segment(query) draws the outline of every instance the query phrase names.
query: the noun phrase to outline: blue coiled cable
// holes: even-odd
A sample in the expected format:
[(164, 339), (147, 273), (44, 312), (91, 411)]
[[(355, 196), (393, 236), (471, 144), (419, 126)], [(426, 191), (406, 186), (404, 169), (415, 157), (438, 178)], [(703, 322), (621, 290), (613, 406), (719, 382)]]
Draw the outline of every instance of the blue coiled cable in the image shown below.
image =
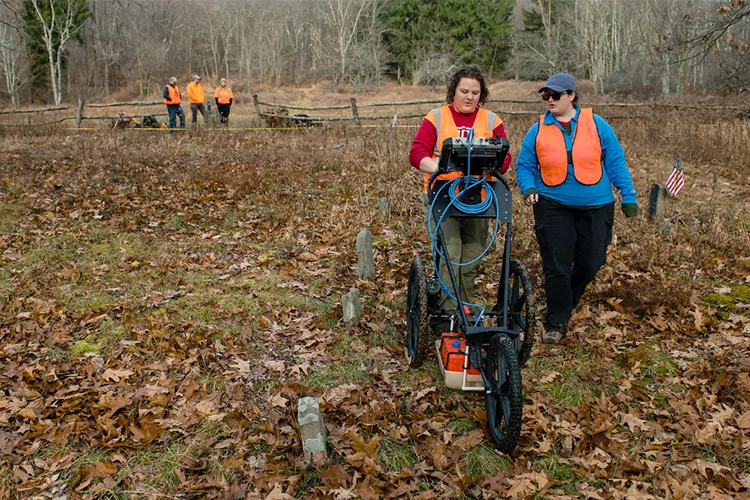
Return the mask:
[[(443, 281), (438, 268), (438, 255), (450, 265), (460, 267), (471, 265), (482, 259), (492, 247), (495, 241), (499, 226), (499, 206), (496, 194), (483, 175), (479, 178), (472, 177), (467, 175), (455, 179), (443, 185), (433, 198), (428, 216), (428, 230), (431, 240), (434, 270), (443, 291), (454, 300), (458, 300)], [(451, 206), (455, 206), (457, 210), (469, 215), (476, 215), (486, 212), (493, 204), (495, 208), (495, 225), (492, 237), (488, 245), (478, 257), (467, 263), (453, 262), (441, 253), (437, 245), (437, 229), (443, 221)], [(434, 232), (431, 225), (434, 205), (446, 188), (449, 189), (449, 202), (435, 225)], [(467, 204), (460, 201), (461, 198), (470, 188), (478, 187), (486, 193), (485, 199), (477, 204)], [(471, 150), (474, 132), (472, 127), (469, 133), (468, 138), (467, 172), (471, 172)], [(480, 304), (465, 303), (468, 307), (478, 308), (479, 312), (474, 327), (478, 326), (481, 322), (485, 309)]]

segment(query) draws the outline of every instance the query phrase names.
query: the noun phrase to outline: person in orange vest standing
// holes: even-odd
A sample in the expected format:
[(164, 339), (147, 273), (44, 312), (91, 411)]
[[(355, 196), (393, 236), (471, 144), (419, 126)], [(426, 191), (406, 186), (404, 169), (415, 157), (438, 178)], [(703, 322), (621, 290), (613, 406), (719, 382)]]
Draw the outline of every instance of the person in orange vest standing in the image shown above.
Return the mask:
[(204, 126), (205, 124), (205, 114), (206, 110), (205, 101), (205, 92), (203, 87), (200, 82), (201, 79), (199, 75), (193, 75), (191, 83), (187, 85), (186, 89), (190, 103), (190, 107), (192, 114), (192, 121), (191, 123), (194, 128), (197, 124), (197, 115), (199, 111), (203, 118)]
[[(467, 138), (472, 127), (476, 138), (507, 138), (503, 122), (496, 114), (483, 108), (489, 94), (485, 77), (477, 66), (464, 66), (457, 69), (448, 81), (446, 99), (447, 105), (431, 110), (422, 121), (411, 146), (409, 159), (412, 166), (424, 173), (423, 210), (426, 216), (430, 210), (427, 198), (427, 180), (438, 168), (438, 160), (444, 140), (450, 138)], [(486, 218), (447, 218), (440, 224), (452, 262), (469, 263), (477, 259), (486, 247), (489, 226)], [(471, 302), (474, 290), (474, 283), (479, 265), (479, 261), (463, 266), (453, 266), (463, 302)], [(439, 304), (442, 309), (455, 310), (458, 304), (455, 300), (443, 292)], [(443, 283), (450, 283), (446, 259), (441, 259), (439, 274)], [(436, 320), (433, 328), (438, 334), (447, 327), (443, 320)], [(457, 172), (438, 175), (437, 180), (450, 180), (461, 174)], [(505, 159), (500, 173), (507, 171), (512, 157), (508, 154)]]
[(179, 87), (177, 85), (177, 78), (173, 76), (169, 78), (169, 83), (163, 88), (163, 95), (169, 117), (169, 128), (174, 129), (176, 125), (176, 116), (179, 116), (180, 120), (180, 128), (185, 128), (185, 117), (184, 112), (181, 106), (181, 95)]
[(215, 89), (215, 99), (221, 120), (221, 124), (228, 124), (228, 118), (230, 113), (230, 109), (233, 99), (232, 89), (227, 86), (227, 82), (225, 78), (221, 78), (220, 82), (220, 86)]
[(606, 261), (608, 246), (612, 240), (614, 217), (614, 198), (612, 186), (621, 192), (621, 209), (627, 218), (637, 216), (637, 199), (622, 147), (609, 124), (589, 108), (580, 108), (575, 79), (567, 73), (556, 73), (539, 90), (548, 109), (530, 129), (523, 140), (516, 166), (516, 180), (526, 206), (533, 206), (534, 227), (542, 261), (547, 307), (543, 340), (548, 343), (557, 343), (565, 337), (571, 316), (585, 289)]

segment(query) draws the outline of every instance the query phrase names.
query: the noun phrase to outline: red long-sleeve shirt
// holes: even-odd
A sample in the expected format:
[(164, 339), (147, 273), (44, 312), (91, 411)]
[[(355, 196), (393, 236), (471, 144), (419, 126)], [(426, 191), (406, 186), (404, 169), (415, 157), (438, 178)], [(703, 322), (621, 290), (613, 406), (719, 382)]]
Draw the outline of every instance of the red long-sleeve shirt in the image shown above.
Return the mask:
[[(411, 165), (418, 169), (421, 161), (426, 157), (432, 157), (438, 134), (434, 124), (427, 120), (423, 120), (417, 132), (410, 150), (409, 157)], [(456, 111), (451, 104), (449, 107), (455, 123), (462, 138), (467, 137), (469, 129), (473, 127), (479, 107), (471, 114), (464, 114)], [(501, 123), (493, 129), (493, 137), (507, 138), (503, 123)], [(511, 155), (509, 151), (506, 157), (500, 172), (503, 175), (508, 169), (511, 162)]]

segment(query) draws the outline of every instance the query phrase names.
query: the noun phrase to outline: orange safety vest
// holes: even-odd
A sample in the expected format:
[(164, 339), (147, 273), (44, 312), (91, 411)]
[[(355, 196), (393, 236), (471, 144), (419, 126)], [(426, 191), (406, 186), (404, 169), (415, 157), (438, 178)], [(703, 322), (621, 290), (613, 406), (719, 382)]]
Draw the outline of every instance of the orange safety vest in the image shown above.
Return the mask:
[(565, 140), (563, 133), (555, 124), (544, 124), (544, 115), (540, 116), (539, 125), (535, 147), (542, 180), (545, 185), (552, 187), (560, 185), (566, 180), (568, 173), (568, 164), (572, 164), (575, 178), (583, 185), (595, 185), (602, 179), (602, 150), (600, 138), (593, 116), (592, 108), (585, 108), (580, 111), (573, 139), (572, 151), (567, 151)]
[(220, 86), (216, 88), (215, 94), (215, 98), (219, 101), (216, 101), (220, 104), (229, 104), (231, 99), (233, 99), (233, 93), (229, 87), (222, 87)]
[(200, 83), (190, 82), (192, 83), (188, 84), (186, 90), (191, 104), (203, 104), (205, 101), (205, 91)]
[(178, 86), (167, 85), (169, 97), (168, 99), (165, 99), (165, 104), (170, 105), (175, 105), (181, 103), (181, 96), (180, 91)]
[[(459, 137), (459, 133), (451, 112), (449, 105), (431, 110), (425, 118), (434, 125), (437, 131), (437, 139), (433, 153), (432, 158), (437, 158), (441, 152), (444, 139)], [(483, 108), (479, 108), (473, 125), (475, 138), (489, 138), (493, 137), (493, 129), (502, 122), (496, 114)], [(436, 180), (451, 180), (461, 176), (461, 172), (452, 172), (437, 176)], [(425, 173), (424, 180), (424, 188), (426, 194), (427, 192), (429, 179), (431, 174)], [(492, 180), (491, 175), (485, 174), (486, 180)]]

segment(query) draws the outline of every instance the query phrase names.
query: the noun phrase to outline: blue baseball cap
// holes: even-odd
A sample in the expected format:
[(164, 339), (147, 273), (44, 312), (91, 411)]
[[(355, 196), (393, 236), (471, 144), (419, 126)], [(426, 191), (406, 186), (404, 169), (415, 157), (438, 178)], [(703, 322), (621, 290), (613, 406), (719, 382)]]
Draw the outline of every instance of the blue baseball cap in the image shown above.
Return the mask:
[(545, 89), (549, 89), (558, 92), (575, 91), (576, 89), (575, 79), (570, 75), (566, 73), (558, 73), (551, 76), (547, 81), (544, 86), (540, 88), (538, 92), (541, 93)]

